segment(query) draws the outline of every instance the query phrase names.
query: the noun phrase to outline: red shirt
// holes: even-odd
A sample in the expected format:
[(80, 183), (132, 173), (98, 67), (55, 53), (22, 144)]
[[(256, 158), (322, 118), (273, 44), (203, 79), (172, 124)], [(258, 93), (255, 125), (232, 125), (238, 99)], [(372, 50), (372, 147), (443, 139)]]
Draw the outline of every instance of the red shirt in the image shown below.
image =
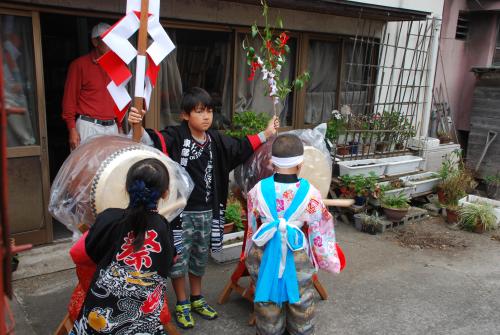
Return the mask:
[(68, 129), (75, 128), (75, 119), (77, 115), (83, 115), (101, 120), (111, 120), (115, 119), (114, 108), (114, 102), (107, 89), (110, 79), (107, 74), (96, 61), (97, 55), (95, 49), (88, 54), (75, 59), (69, 66), (65, 87), (62, 105), (62, 117), (67, 124)]

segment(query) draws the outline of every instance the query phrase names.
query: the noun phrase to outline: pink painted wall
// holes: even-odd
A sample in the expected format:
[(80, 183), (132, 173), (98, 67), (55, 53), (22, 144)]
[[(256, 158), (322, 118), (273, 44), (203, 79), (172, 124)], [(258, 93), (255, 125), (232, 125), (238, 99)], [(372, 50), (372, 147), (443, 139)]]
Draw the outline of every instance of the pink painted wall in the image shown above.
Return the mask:
[(472, 97), (476, 79), (474, 74), (470, 71), (472, 67), (483, 67), (491, 65), (496, 42), (497, 28), (497, 13), (485, 11), (470, 13), (469, 32), (467, 40), (455, 39), (456, 28), (459, 11), (468, 11), (468, 0), (445, 0), (437, 66), (436, 70), (435, 89), (441, 87), (454, 117), (456, 128), (460, 130), (469, 130), (470, 114), (472, 106)]

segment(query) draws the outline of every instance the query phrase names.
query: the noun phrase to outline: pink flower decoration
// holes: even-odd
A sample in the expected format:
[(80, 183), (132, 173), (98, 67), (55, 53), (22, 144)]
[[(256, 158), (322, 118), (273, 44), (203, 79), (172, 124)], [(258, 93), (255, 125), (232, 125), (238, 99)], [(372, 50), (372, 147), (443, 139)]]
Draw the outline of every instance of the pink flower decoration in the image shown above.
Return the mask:
[(277, 211), (280, 212), (278, 211), (283, 211), (284, 209), (284, 200), (280, 199), (277, 199)]
[(322, 237), (320, 236), (316, 236), (314, 239), (314, 245), (317, 247), (322, 247), (323, 245)]

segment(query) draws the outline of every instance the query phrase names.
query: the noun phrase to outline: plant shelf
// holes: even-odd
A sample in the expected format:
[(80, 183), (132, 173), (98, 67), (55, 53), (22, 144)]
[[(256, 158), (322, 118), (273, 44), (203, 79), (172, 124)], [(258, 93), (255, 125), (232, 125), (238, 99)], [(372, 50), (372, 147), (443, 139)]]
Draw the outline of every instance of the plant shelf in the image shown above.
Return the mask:
[(415, 188), (412, 196), (420, 194), (430, 193), (438, 184), (440, 180), (439, 176), (435, 173), (431, 172), (425, 172), (417, 174), (409, 176), (403, 177), (402, 176), (401, 180), (414, 186)]
[(225, 263), (237, 260), (239, 259), (241, 254), (243, 243), (244, 232), (242, 231), (226, 234), (225, 234), (223, 238), (223, 246), (221, 252), (211, 253), (211, 257), (213, 258), (215, 262), (220, 263)]
[(419, 171), (423, 160), (423, 158), (421, 157), (409, 155), (403, 155), (405, 156), (400, 156), (384, 158), (379, 159), (378, 161), (383, 164), (386, 164), (385, 175), (390, 176), (399, 175), (412, 172)]
[(375, 173), (379, 177), (383, 175), (386, 168), (386, 163), (381, 163), (379, 159), (362, 159), (364, 160), (359, 160), (343, 161), (338, 163), (339, 167), (339, 176), (348, 175), (361, 175), (368, 176), (371, 172)]

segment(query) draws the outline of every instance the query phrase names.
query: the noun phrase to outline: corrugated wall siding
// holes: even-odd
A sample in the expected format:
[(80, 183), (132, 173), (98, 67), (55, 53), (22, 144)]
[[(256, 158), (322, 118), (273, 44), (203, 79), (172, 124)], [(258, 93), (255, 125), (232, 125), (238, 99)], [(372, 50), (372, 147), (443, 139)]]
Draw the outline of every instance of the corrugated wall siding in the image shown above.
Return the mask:
[(500, 167), (500, 72), (492, 72), (480, 75), (474, 90), (471, 117), (470, 130), (467, 154), (467, 160), (470, 167), (475, 168), (486, 146), (487, 137), (489, 131), (494, 131), (499, 134), (489, 147), (478, 170), (480, 177), (496, 174)]

